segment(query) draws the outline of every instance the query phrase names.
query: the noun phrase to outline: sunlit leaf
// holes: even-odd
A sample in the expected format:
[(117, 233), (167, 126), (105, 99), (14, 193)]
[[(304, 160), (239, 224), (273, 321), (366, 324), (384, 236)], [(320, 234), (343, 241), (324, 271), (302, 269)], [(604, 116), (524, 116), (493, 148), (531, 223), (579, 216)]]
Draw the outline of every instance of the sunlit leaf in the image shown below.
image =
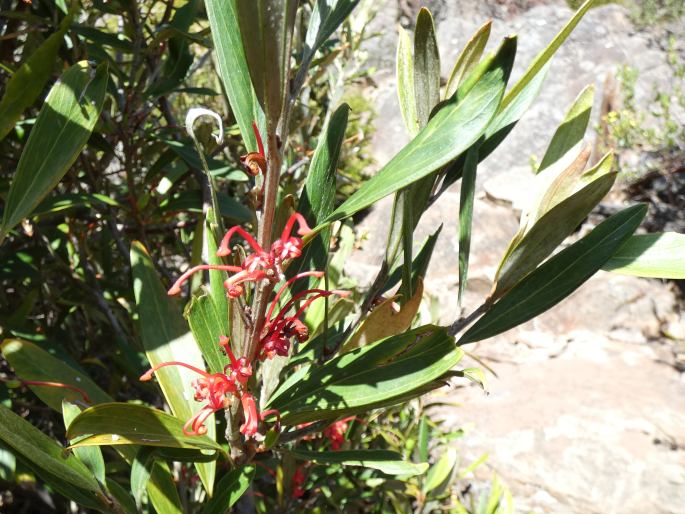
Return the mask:
[(674, 279), (685, 279), (685, 234), (667, 232), (651, 234), (634, 235), (612, 256), (602, 269), (622, 274), (646, 277)]
[(400, 454), (392, 451), (384, 450), (362, 450), (318, 451), (294, 450), (290, 452), (296, 457), (302, 460), (322, 464), (340, 464), (346, 466), (360, 466), (378, 470), (389, 475), (396, 475), (411, 476), (423, 474), (428, 468), (428, 463), (415, 463), (404, 460)]
[(108, 76), (106, 63), (92, 70), (85, 61), (76, 64), (67, 70), (52, 88), (43, 105), (20, 158), (5, 203), (2, 224), (0, 231), (0, 241), (13, 227), (30, 214), (40, 202), (57, 184), (69, 169), (84, 147), (97, 121), (103, 105)]
[(600, 224), (586, 236), (548, 260), (516, 285), (489, 309), (458, 341), (460, 345), (485, 339), (501, 333), (529, 320), (552, 307), (568, 296), (599, 270), (608, 260), (628, 239), (638, 227), (647, 210), (646, 205), (638, 205), (628, 208), (612, 216)]

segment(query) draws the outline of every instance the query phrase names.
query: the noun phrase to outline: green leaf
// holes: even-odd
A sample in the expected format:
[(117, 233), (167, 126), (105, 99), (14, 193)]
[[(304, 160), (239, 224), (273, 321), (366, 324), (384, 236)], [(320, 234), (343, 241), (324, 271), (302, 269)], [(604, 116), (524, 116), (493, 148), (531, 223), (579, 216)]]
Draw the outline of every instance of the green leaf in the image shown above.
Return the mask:
[(139, 512), (137, 508), (134, 500), (128, 491), (113, 479), (106, 479), (106, 486), (111, 496), (119, 503), (119, 507), (123, 509), (124, 514), (136, 514)]
[(243, 466), (232, 470), (222, 477), (217, 486), (217, 492), (213, 498), (209, 501), (201, 512), (204, 514), (224, 514), (240, 499), (247, 489), (254, 478), (255, 470), (255, 466)]
[(568, 37), (592, 5), (595, 0), (586, 0), (545, 49), (539, 54), (536, 57), (522, 76), (508, 92), (502, 101), (502, 109), (506, 108), (534, 79), (540, 73), (556, 52)]
[[(96, 403), (103, 403), (112, 401), (111, 397), (104, 392), (90, 377), (67, 364), (62, 360), (52, 355), (34, 343), (17, 339), (6, 339), (0, 346), (2, 353), (19, 377), (24, 380), (56, 382), (69, 385), (80, 389), (87, 393), (91, 402)], [(83, 402), (82, 396), (77, 392), (62, 388), (45, 386), (38, 386), (30, 385), (30, 389), (47, 405), (58, 412), (62, 412), (62, 400)]]
[(284, 423), (293, 424), (324, 419), (329, 419), (348, 414), (363, 412), (381, 405), (393, 404), (410, 396), (424, 392), (422, 388), (430, 386), (460, 360), (462, 352), (455, 348), (453, 340), (445, 330), (432, 326), (424, 326), (377, 342), (341, 355), (320, 366), (310, 369), (295, 383), (286, 382), (270, 399), (268, 407), (279, 410)]
[(510, 288), (553, 252), (556, 247), (577, 228), (582, 221), (610, 190), (616, 178), (616, 172), (609, 172), (604, 174), (556, 204), (550, 203), (551, 208), (529, 225), (524, 232), (519, 232), (513, 240), (502, 261), (496, 277), (495, 296), (499, 296)]
[(156, 461), (154, 465), (150, 481), (147, 486), (149, 498), (155, 509), (158, 514), (183, 514), (184, 510), (172, 475), (167, 464), (161, 461)]
[(474, 342), (494, 336), (529, 320), (547, 310), (571, 294), (605, 264), (608, 260), (628, 239), (639, 225), (647, 210), (646, 205), (638, 205), (628, 208), (612, 216), (600, 224), (586, 236), (548, 260), (515, 286), (502, 298), (459, 339), (458, 345)]
[(68, 15), (64, 17), (59, 26), (58, 30), (51, 34), (12, 75), (5, 85), (5, 92), (0, 103), (0, 141), (10, 132), (25, 110), (37, 100), (47, 82), (50, 78), (54, 69), (57, 56), (65, 35), (71, 24), (79, 5), (74, 1), (73, 6)]
[(186, 308), (185, 314), (194, 337), (212, 373), (223, 372), (224, 366), (231, 362), (221, 349), (219, 343), (219, 338), (228, 334), (224, 322), (227, 317), (227, 311), (224, 315), (224, 320), (220, 316), (213, 300), (206, 290), (202, 290), (199, 295), (195, 295)]
[(298, 450), (291, 450), (292, 454), (299, 459), (320, 464), (338, 464), (350, 466), (360, 466), (378, 470), (389, 475), (396, 475), (413, 476), (423, 474), (428, 468), (428, 463), (416, 463), (405, 461), (399, 453), (385, 450), (316, 451)]
[(411, 142), (405, 147), (384, 167), (336, 210), (326, 221), (332, 221), (343, 218), (369, 206), (384, 197), (434, 172), (462, 153), (480, 138), (497, 110), (507, 81), (515, 53), (516, 43), (515, 38), (507, 38), (479, 81), (466, 93), (465, 98), (458, 101), (456, 96), (449, 100), (445, 104)]
[(235, 0), (205, 0), (205, 6), (211, 29), (220, 76), (230, 103), (233, 114), (239, 126), (246, 147), (249, 152), (254, 152), (258, 150), (256, 139), (252, 129), (252, 122), (260, 119), (262, 115), (252, 86), (236, 11)]
[[(200, 369), (205, 369), (202, 356), (188, 329), (187, 324), (172, 299), (168, 296), (157, 275), (152, 261), (144, 246), (135, 240), (131, 246), (131, 262), (134, 294), (138, 311), (140, 338), (149, 361), (153, 367), (165, 362), (180, 361)], [(158, 370), (155, 375), (166, 400), (176, 418), (185, 421), (191, 418), (201, 406), (194, 402), (190, 393), (191, 383), (197, 376), (188, 369), (176, 366), (170, 366)], [(216, 467), (214, 462), (195, 464), (207, 491), (211, 495)], [(207, 437), (213, 440), (215, 436), (214, 416), (210, 416), (206, 421)]]
[[(428, 266), (430, 262), (437, 239), (442, 229), (442, 223), (433, 234), (427, 237), (417, 255), (412, 262), (412, 283), (417, 283), (419, 278), (425, 278)], [(397, 267), (391, 272), (383, 290), (388, 291), (398, 284), (401, 279), (401, 267)]]
[(585, 88), (578, 96), (567, 113), (562, 123), (558, 128), (555, 133), (538, 168), (537, 173), (541, 172), (561, 159), (583, 139), (589, 121), (594, 98), (595, 88), (593, 84)]
[(478, 161), (478, 148), (474, 145), (467, 152), (460, 192), (459, 217), (459, 276), (458, 299), (460, 305), (463, 295), (466, 289), (467, 283), (473, 215), (473, 206), (475, 194), (476, 176)]
[[(311, 227), (316, 226), (332, 213), (334, 206), (336, 186), (336, 174), (340, 152), (345, 135), (350, 107), (343, 103), (335, 111), (331, 116), (317, 143), (308, 172), (304, 188), (298, 206), (298, 210), (305, 218)], [(288, 270), (288, 276), (293, 276), (299, 272), (311, 269), (323, 270), (326, 266), (328, 256), (330, 239), (330, 229), (325, 229), (310, 241), (303, 251), (303, 255), (292, 263)], [(303, 288), (308, 282), (302, 281), (294, 284), (292, 290), (294, 295)]]
[(429, 443), (430, 433), (428, 417), (424, 414), (420, 418), (418, 430), (417, 442), (418, 456), (419, 460), (423, 462), (427, 461), (429, 456)]
[(11, 449), (26, 460), (31, 463), (34, 468), (51, 486), (57, 476), (59, 480), (91, 493), (100, 493), (100, 488), (97, 481), (87, 467), (74, 455), (67, 453), (63, 447), (22, 418), (15, 414), (11, 410), (0, 404), (0, 439)]
[(622, 274), (646, 277), (673, 279), (685, 279), (685, 234), (667, 232), (632, 236), (610, 259), (603, 267), (604, 270)]
[(427, 475), (422, 488), (423, 493), (427, 494), (443, 485), (449, 478), (458, 462), (458, 455), (455, 448), (448, 448), (441, 456), (437, 462), (429, 468)]
[[(235, 0), (236, 14), (246, 58), (247, 66), (256, 96), (265, 113), (268, 125), (275, 128), (281, 112), (287, 87), (290, 55), (289, 50), (297, 4), (296, 0)], [(231, 74), (235, 70), (228, 70)]]
[[(106, 484), (105, 467), (104, 460), (100, 448), (94, 447), (74, 448), (74, 453), (78, 459), (88, 467), (98, 481), (102, 484)], [(62, 410), (65, 427), (67, 431), (71, 423), (81, 412), (81, 407), (63, 400), (62, 405)], [(71, 444), (78, 442), (78, 438), (71, 441)]]
[(302, 59), (303, 63), (308, 63), (317, 51), (350, 14), (359, 2), (359, 0), (317, 0), (314, 4), (307, 28)]
[(406, 128), (410, 136), (414, 137), (419, 131), (419, 126), (418, 117), (416, 109), (415, 88), (414, 82), (415, 78), (411, 39), (406, 30), (399, 26), (399, 37), (397, 50), (396, 63), (397, 91), (401, 114)]
[(459, 86), (476, 65), (480, 59), (490, 36), (492, 21), (488, 21), (476, 31), (466, 44), (456, 61), (447, 83), (445, 91), (445, 98), (450, 98), (457, 90)]
[[(184, 212), (202, 213), (202, 193), (198, 190), (189, 190), (180, 193), (172, 198), (165, 201), (160, 205), (160, 209), (163, 213)], [(253, 215), (251, 211), (232, 197), (224, 193), (217, 193), (218, 207), (222, 216), (234, 223), (238, 224), (253, 221)]]
[(154, 455), (155, 448), (142, 446), (136, 454), (131, 466), (130, 481), (130, 488), (137, 507), (141, 507), (146, 486), (150, 479), (155, 462)]
[(79, 436), (87, 436), (71, 445), (76, 448), (85, 446), (102, 445), (138, 444), (145, 446), (154, 446), (223, 451), (218, 443), (204, 435), (187, 436), (183, 434), (184, 422), (175, 417), (158, 410), (143, 405), (122, 403), (107, 403), (90, 407), (79, 414), (71, 423), (67, 432), (67, 438), (73, 439)]
[(102, 64), (92, 71), (86, 62), (80, 62), (69, 68), (52, 88), (44, 103), (21, 156), (6, 200), (0, 232), (0, 242), (14, 226), (31, 213), (40, 202), (58, 183), (76, 159), (85, 145), (97, 121), (103, 105), (108, 76), (106, 64)]
[(431, 112), (440, 100), (440, 60), (439, 51), (436, 39), (434, 22), (430, 11), (424, 7), (419, 12), (417, 19), (414, 40), (414, 85), (416, 109), (419, 126), (424, 127), (427, 123)]
[(115, 200), (107, 196), (99, 194), (62, 194), (49, 197), (40, 202), (33, 212), (33, 216), (38, 216), (60, 212), (66, 210), (80, 208), (91, 208), (95, 205), (108, 205), (114, 207), (121, 207), (121, 204)]

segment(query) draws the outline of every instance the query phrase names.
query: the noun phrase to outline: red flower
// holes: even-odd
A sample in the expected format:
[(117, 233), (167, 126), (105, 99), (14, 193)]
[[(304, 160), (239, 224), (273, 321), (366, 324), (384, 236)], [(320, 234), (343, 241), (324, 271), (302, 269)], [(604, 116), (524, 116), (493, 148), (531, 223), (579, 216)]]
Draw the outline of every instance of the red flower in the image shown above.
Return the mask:
[(253, 436), (258, 432), (259, 424), (259, 417), (257, 412), (255, 399), (253, 395), (247, 392), (244, 392), (241, 397), (241, 401), (243, 409), (245, 422), (240, 426), (240, 432), (248, 438)]
[(229, 407), (232, 395), (238, 394), (238, 378), (224, 373), (215, 373), (211, 374), (194, 366), (179, 361), (172, 361), (162, 363), (152, 368), (140, 377), (141, 382), (150, 380), (155, 372), (161, 368), (169, 366), (181, 366), (201, 375), (190, 384), (194, 390), (194, 400), (200, 402), (207, 402), (200, 410), (185, 423), (183, 430), (184, 435), (202, 435), (206, 433), (207, 429), (204, 424), (208, 417), (215, 412)]
[(349, 424), (348, 422), (356, 418), (352, 416), (337, 421), (328, 426), (323, 432), (323, 435), (330, 441), (332, 450), (336, 451), (340, 449), (344, 443)]
[(305, 470), (305, 466), (303, 465), (297, 468), (293, 476), (292, 481), (292, 494), (291, 492), (293, 498), (301, 498), (306, 492), (303, 487), (306, 480)]

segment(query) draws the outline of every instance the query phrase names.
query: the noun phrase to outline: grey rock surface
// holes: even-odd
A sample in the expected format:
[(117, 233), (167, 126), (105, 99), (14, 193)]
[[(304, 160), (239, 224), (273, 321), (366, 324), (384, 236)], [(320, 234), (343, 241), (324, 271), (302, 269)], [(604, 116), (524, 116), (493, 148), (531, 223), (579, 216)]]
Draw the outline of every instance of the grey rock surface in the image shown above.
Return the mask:
[[(489, 380), (487, 395), (477, 387), (460, 387), (443, 393), (462, 406), (438, 413), (452, 426), (470, 428), (460, 447), (466, 462), (488, 452), (487, 464), (476, 471), (474, 488), (484, 487), (494, 471), (511, 487), (518, 512), (571, 513), (685, 513), (685, 329), (671, 284), (600, 272), (568, 299), (535, 320), (469, 349), (494, 368), (498, 376)], [(668, 78), (665, 54), (649, 34), (635, 31), (625, 9), (613, 4), (590, 11), (555, 58), (540, 97), (508, 139), (478, 170), (469, 284), (464, 307), (468, 313), (486, 297), (502, 253), (518, 227), (518, 217), (530, 194), (530, 156), (541, 157), (552, 133), (575, 97), (589, 83), (597, 84), (596, 104), (600, 104), (605, 77), (626, 62), (640, 71), (636, 100), (645, 104), (650, 98), (653, 83)], [(495, 16), (490, 48), (503, 36), (515, 32), (521, 35), (514, 80), (572, 14), (563, 2), (527, 2), (533, 7), (511, 10), (497, 2), (428, 1), (435, 15), (445, 78), (463, 43), (489, 17)], [(445, 193), (423, 217), (415, 235), (415, 249), (443, 223), (443, 228), (426, 281), (426, 292), (438, 301), (441, 322), (450, 323), (461, 314), (455, 297), (458, 283), (458, 188)], [(379, 71), (374, 96), (378, 112), (374, 152), (381, 166), (409, 141), (397, 106), (394, 76), (396, 32), (388, 29), (368, 50)], [(370, 284), (384, 253), (392, 199), (387, 198), (377, 204), (359, 226), (367, 237), (349, 261), (346, 270), (363, 284)], [(380, 17), (375, 28), (392, 27), (412, 19), (418, 2), (379, 0)], [(680, 347), (663, 334), (680, 341)]]

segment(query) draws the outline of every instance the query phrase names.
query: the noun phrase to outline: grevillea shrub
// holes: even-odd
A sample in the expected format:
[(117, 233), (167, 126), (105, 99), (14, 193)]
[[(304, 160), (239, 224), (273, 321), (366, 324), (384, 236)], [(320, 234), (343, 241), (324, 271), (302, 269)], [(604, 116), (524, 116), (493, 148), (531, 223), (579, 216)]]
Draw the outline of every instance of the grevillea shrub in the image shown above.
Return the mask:
[[(445, 326), (418, 322), (422, 284), (440, 228), (418, 249), (412, 235), (423, 213), (445, 190), (460, 188), (459, 223), (446, 220), (442, 232), (459, 233), (459, 299), (467, 285), (475, 180), (479, 166), (512, 131), (544, 83), (551, 58), (591, 6), (588, 0), (512, 84), (509, 79), (516, 54), (517, 37), (507, 37), (486, 54), (491, 24), (485, 23), (466, 44), (443, 85), (433, 20), (426, 8), (419, 12), (413, 36), (400, 30), (397, 60), (399, 106), (411, 141), (370, 179), (342, 193), (335, 182), (353, 139), (345, 131), (352, 114), (341, 91), (356, 74), (342, 72), (363, 39), (369, 4), (351, 0), (207, 0), (200, 2), (91, 2), (93, 7), (19, 1), (2, 26), (13, 51), (3, 53), (6, 81), (0, 107), (4, 186), (0, 246), (3, 262), (3, 404), (0, 408), (0, 433), (3, 479), (31, 475), (53, 504), (64, 497), (82, 508), (105, 512), (352, 511), (396, 512), (444, 509), (466, 512), (449, 489), (458, 466), (447, 437), (421, 412), (408, 414), (420, 397), (459, 376), (477, 379), (477, 371), (460, 369), (461, 346), (495, 336), (552, 308), (600, 269), (645, 276), (683, 278), (684, 236), (676, 234), (635, 234), (647, 208), (629, 205), (568, 246), (563, 243), (610, 190), (616, 178), (610, 153), (588, 169), (589, 150), (582, 145), (594, 94), (591, 86), (581, 91), (554, 135), (531, 181), (532, 199), (502, 259), (491, 290), (477, 309)], [(357, 288), (344, 276), (343, 266), (354, 243), (354, 216), (388, 195), (395, 198), (385, 254), (374, 281)], [(507, 498), (497, 483), (488, 503), (495, 509)], [(56, 68), (62, 72), (43, 101), (40, 96)], [(216, 72), (201, 66), (212, 43)], [(231, 112), (221, 116), (223, 94)]]

